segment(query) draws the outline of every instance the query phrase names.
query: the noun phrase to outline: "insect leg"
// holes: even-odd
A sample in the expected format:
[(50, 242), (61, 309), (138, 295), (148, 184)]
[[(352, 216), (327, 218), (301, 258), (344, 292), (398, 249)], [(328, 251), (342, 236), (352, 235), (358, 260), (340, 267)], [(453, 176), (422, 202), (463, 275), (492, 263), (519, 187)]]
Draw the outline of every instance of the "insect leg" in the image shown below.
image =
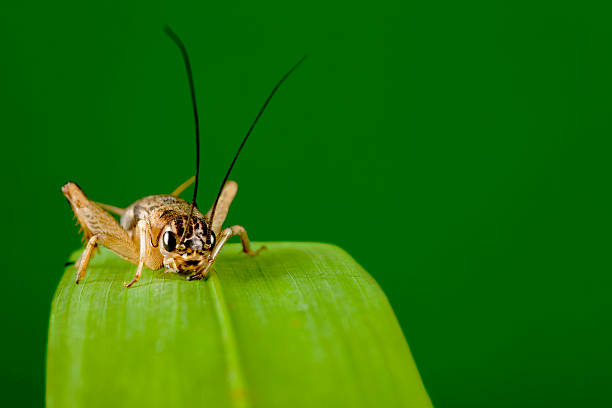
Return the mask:
[[(127, 233), (112, 216), (86, 197), (80, 188), (74, 183), (68, 183), (62, 187), (62, 191), (68, 200), (83, 230), (85, 238), (88, 242), (85, 252), (81, 257), (77, 265), (81, 279), (85, 275), (87, 266), (95, 246), (102, 245), (110, 249), (121, 257), (133, 263), (137, 263), (139, 259), (138, 251)], [(95, 237), (94, 241), (91, 240)]]
[[(145, 263), (150, 267), (150, 262), (146, 262), (151, 258), (150, 250), (151, 248), (149, 244), (150, 231), (149, 230), (148, 223), (144, 220), (139, 220), (136, 226), (136, 234), (137, 234), (140, 247), (138, 264), (136, 273), (133, 278), (130, 282), (123, 282), (124, 286), (128, 288), (138, 281), (141, 276), (143, 267)], [(158, 266), (151, 269), (157, 269), (162, 265), (154, 265)]]
[[(218, 235), (224, 222), (226, 218), (231, 204), (237, 192), (238, 186), (236, 182), (229, 180), (224, 186), (218, 201), (215, 216), (212, 226), (213, 231)], [(212, 207), (206, 214), (206, 218), (210, 219), (212, 211)]]
[(190, 280), (197, 280), (206, 277), (210, 268), (215, 261), (217, 256), (226, 242), (231, 236), (238, 235), (240, 236), (243, 248), (243, 252), (251, 256), (255, 256), (265, 249), (265, 246), (260, 247), (257, 251), (251, 251), (250, 241), (246, 231), (241, 225), (236, 225), (231, 227), (224, 229), (218, 238), (217, 243), (209, 256), (207, 263), (202, 270), (193, 275), (188, 278)]
[(178, 187), (171, 193), (171, 195), (176, 196), (178, 196), (195, 181), (195, 176), (192, 176)]
[(235, 225), (224, 230), (224, 231), (231, 230), (231, 235), (229, 236), (235, 235), (239, 235), (240, 237), (243, 248), (243, 252), (251, 256), (255, 256), (259, 254), (263, 250), (267, 248), (265, 246), (261, 246), (258, 250), (254, 251), (251, 250), (250, 241), (247, 233), (244, 227), (239, 225)]
[(95, 234), (89, 238), (86, 247), (84, 251), (79, 258), (75, 265), (77, 268), (75, 283), (77, 283), (84, 278), (89, 262), (93, 252), (97, 245), (96, 243), (98, 238)]

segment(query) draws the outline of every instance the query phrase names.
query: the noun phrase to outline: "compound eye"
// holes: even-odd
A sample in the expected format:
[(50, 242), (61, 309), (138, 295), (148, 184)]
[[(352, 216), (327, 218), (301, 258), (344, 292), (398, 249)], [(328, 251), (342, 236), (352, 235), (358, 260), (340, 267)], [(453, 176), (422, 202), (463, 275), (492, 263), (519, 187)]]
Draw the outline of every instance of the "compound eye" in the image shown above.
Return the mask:
[(213, 231), (212, 232), (211, 230), (209, 235), (207, 235), (206, 242), (209, 248), (213, 248), (216, 242), (216, 237)]
[(175, 250), (176, 246), (176, 236), (170, 231), (166, 231), (164, 234), (162, 239), (164, 248), (167, 252), (171, 252)]

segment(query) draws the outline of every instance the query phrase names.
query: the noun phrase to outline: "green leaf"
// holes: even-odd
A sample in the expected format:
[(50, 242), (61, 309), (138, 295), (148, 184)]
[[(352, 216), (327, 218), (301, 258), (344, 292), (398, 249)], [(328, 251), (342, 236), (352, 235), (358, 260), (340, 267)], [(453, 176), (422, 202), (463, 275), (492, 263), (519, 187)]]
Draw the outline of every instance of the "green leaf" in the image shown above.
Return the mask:
[(134, 275), (136, 267), (103, 248), (92, 260), (86, 277), (78, 286), (74, 282), (75, 267), (67, 268), (54, 297), (50, 322), (47, 362), (47, 406), (52, 407), (310, 407), (431, 407), (430, 403), (401, 330), (386, 297), (374, 280), (344, 251), (332, 245), (313, 243), (266, 243), (268, 248), (255, 258), (242, 254), (238, 244), (226, 245), (208, 281), (187, 281), (184, 276), (145, 269), (142, 279), (129, 290), (121, 285)]

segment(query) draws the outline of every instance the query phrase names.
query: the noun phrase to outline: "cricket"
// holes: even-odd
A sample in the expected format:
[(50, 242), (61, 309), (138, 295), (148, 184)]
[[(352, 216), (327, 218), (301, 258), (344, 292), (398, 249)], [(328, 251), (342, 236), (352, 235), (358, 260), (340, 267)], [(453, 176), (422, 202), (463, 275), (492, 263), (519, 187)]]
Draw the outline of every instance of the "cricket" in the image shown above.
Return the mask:
[[(199, 182), (200, 147), (199, 120), (196, 103), (195, 89), (190, 61), (185, 45), (169, 26), (163, 29), (180, 50), (186, 68), (195, 122), (195, 141), (196, 157), (195, 176), (191, 177), (169, 194), (152, 195), (139, 199), (126, 208), (122, 208), (91, 201), (76, 183), (68, 182), (62, 188), (62, 192), (67, 199), (83, 232), (83, 238), (86, 243), (84, 251), (75, 263), (77, 284), (84, 278), (90, 261), (96, 248), (101, 245), (106, 247), (125, 260), (137, 265), (134, 277), (123, 285), (128, 288), (139, 280), (144, 266), (155, 271), (163, 267), (169, 272), (185, 274), (188, 280), (206, 279), (217, 256), (230, 237), (236, 235), (240, 237), (243, 253), (255, 257), (265, 246), (253, 252), (246, 229), (238, 224), (222, 229), (230, 207), (237, 191), (237, 183), (228, 179), (239, 155), (258, 121), (274, 95), (285, 80), (293, 73), (306, 57), (302, 57), (277, 83), (263, 104), (243, 139), (226, 173), (212, 207), (205, 215), (197, 207), (196, 200)], [(194, 185), (193, 197), (190, 203), (178, 196), (193, 183)], [(110, 213), (117, 214), (120, 218), (119, 223)]]

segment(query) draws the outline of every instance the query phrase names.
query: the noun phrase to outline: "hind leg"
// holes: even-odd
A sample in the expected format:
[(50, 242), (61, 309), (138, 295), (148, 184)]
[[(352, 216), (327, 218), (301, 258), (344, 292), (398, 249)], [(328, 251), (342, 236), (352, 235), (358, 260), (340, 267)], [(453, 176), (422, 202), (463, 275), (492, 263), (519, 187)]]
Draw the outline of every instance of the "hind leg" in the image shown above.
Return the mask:
[(93, 252), (97, 246), (96, 242), (97, 242), (98, 237), (94, 235), (88, 241), (85, 249), (75, 264), (77, 270), (75, 283), (78, 284), (80, 280), (82, 280), (85, 274), (90, 260), (93, 254)]
[(110, 249), (121, 257), (135, 264), (139, 263), (139, 252), (136, 246), (127, 233), (111, 215), (95, 203), (87, 198), (80, 188), (74, 183), (68, 183), (62, 187), (62, 191), (68, 200), (84, 232), (84, 236), (87, 241), (86, 249), (76, 265), (78, 270), (76, 281), (81, 280), (85, 275), (89, 261), (97, 245), (102, 245)]

